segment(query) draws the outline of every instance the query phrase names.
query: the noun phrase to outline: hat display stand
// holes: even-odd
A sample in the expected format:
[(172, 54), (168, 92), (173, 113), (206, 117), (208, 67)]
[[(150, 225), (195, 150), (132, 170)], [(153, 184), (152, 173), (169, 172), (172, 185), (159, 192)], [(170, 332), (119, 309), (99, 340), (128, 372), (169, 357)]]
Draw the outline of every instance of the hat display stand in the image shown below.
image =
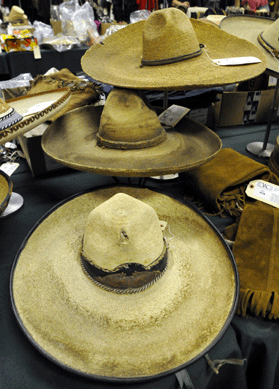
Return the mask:
[[(253, 142), (249, 143), (246, 147), (247, 151), (256, 156), (263, 158), (269, 158), (274, 149), (274, 145), (268, 142), (271, 128), (273, 119), (276, 112), (276, 103), (278, 95), (279, 81), (279, 75), (278, 72), (276, 77), (277, 79), (275, 87), (273, 99), (268, 118), (267, 126), (266, 128), (264, 140), (263, 142)], [(273, 78), (274, 77), (274, 73), (272, 73)]]
[(20, 194), (12, 192), (8, 205), (4, 212), (0, 215), (0, 218), (2, 218), (10, 215), (17, 211), (22, 207), (24, 203), (24, 199), (23, 198)]
[[(162, 182), (163, 183), (169, 183), (169, 182), (173, 183), (173, 182), (178, 180), (179, 178), (179, 174), (177, 173), (172, 173), (174, 174), (169, 174), (165, 175), (157, 176), (150, 177), (150, 179)], [(163, 102), (163, 110), (165, 110), (167, 109), (169, 104), (168, 101), (168, 91), (166, 90), (164, 91)]]

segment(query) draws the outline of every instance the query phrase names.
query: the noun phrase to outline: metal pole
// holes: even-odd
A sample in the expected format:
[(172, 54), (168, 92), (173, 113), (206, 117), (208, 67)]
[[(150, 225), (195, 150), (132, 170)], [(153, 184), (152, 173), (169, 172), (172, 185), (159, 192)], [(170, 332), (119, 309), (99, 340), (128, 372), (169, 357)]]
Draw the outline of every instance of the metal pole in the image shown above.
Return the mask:
[(247, 151), (256, 156), (264, 158), (269, 158), (274, 149), (275, 145), (268, 143), (273, 117), (276, 110), (276, 104), (279, 86), (279, 78), (277, 78), (276, 86), (275, 87), (273, 99), (271, 107), (269, 114), (267, 126), (265, 134), (264, 142), (255, 142), (249, 143), (246, 147)]
[(168, 90), (166, 90), (164, 91), (164, 95), (163, 108), (164, 110), (168, 108)]
[(265, 137), (263, 145), (263, 151), (266, 150), (267, 145), (270, 133), (270, 131), (274, 114), (276, 111), (276, 103), (278, 91), (279, 85), (279, 80), (277, 77), (277, 80), (274, 93), (271, 109), (269, 114), (269, 118), (265, 135)]

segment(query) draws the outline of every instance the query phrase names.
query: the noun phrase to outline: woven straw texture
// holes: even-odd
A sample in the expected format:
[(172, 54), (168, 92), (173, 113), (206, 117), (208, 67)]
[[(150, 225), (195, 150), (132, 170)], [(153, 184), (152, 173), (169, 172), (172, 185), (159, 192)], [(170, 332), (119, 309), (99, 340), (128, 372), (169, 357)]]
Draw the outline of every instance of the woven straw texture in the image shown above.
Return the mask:
[[(17, 113), (23, 116), (23, 119), (10, 127), (0, 131), (0, 145), (12, 140), (41, 124), (46, 121), (67, 104), (70, 98), (70, 92), (68, 88), (63, 88), (41, 93), (21, 97), (14, 99), (8, 100), (7, 104), (13, 108), (14, 108)], [(44, 104), (43, 108), (36, 110), (30, 115), (24, 116), (29, 110), (40, 104)]]
[[(236, 277), (230, 257), (221, 238), (201, 216), (187, 206), (168, 197), (146, 189), (114, 187), (99, 190), (76, 197), (59, 207), (40, 223), (29, 237), (17, 259), (12, 278), (12, 292), (18, 319), (31, 340), (40, 350), (60, 364), (79, 373), (106, 379), (140, 379), (166, 373), (176, 369), (198, 357), (212, 346), (227, 327), (230, 315), (234, 312), (236, 293)], [(145, 202), (154, 208), (160, 220), (167, 222), (173, 237), (169, 242), (168, 266), (164, 275), (153, 285), (141, 292), (129, 295), (121, 295), (103, 290), (93, 283), (83, 271), (80, 262), (80, 252), (86, 221), (91, 210), (120, 191)]]
[(258, 41), (259, 34), (263, 32), (263, 38), (271, 45), (276, 49), (279, 50), (278, 39), (275, 37), (278, 37), (279, 24), (279, 20), (275, 21), (273, 19), (260, 17), (250, 16), (240, 16), (230, 16), (223, 19), (220, 24), (221, 29), (240, 38), (244, 38), (255, 45), (265, 54), (267, 61), (267, 69), (275, 73), (279, 73), (279, 59), (275, 59), (273, 55), (264, 48), (261, 45)]
[(164, 247), (163, 237), (159, 219), (154, 209), (147, 204), (123, 193), (119, 193), (107, 201), (91, 211), (88, 217), (83, 240), (83, 253), (89, 262), (100, 268), (112, 271), (119, 266), (128, 263), (135, 263), (140, 264), (146, 267), (155, 261), (162, 254)]
[[(246, 40), (241, 39), (201, 21), (189, 20), (185, 14), (175, 8), (153, 12), (169, 12), (173, 13), (179, 12), (184, 21), (179, 23), (191, 23), (198, 41), (206, 47), (199, 56), (171, 64), (156, 66), (141, 66), (141, 61), (143, 54), (143, 33), (146, 21), (142, 21), (129, 25), (106, 38), (103, 43), (92, 46), (81, 59), (81, 64), (84, 71), (95, 80), (116, 86), (129, 88), (142, 89), (191, 89), (228, 84), (243, 81), (258, 76), (266, 69), (266, 59), (263, 52)], [(177, 33), (169, 34), (160, 45), (156, 39), (152, 47), (153, 52), (149, 49), (153, 54), (162, 51), (167, 54), (168, 50), (172, 56), (174, 47), (177, 54), (186, 54), (190, 52), (186, 30), (181, 33)], [(260, 59), (262, 63), (240, 66), (217, 66), (212, 63), (212, 59), (235, 57), (243, 56), (254, 56)], [(158, 30), (156, 25), (153, 30)], [(152, 42), (152, 34), (149, 38)]]

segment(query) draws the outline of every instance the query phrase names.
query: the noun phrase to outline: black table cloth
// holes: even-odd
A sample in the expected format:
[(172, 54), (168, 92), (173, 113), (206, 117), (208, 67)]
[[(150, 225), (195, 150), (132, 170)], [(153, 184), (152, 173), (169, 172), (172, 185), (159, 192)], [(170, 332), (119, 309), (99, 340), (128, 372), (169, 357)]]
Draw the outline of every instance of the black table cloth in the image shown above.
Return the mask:
[(41, 59), (34, 59), (34, 53), (30, 51), (18, 52), (10, 52), (8, 53), (4, 52), (0, 53), (0, 74), (2, 80), (8, 80), (17, 76), (23, 73), (29, 73), (34, 77), (39, 74), (43, 74), (53, 67), (60, 71), (63, 68), (68, 68), (71, 72), (75, 74), (82, 71), (80, 60), (88, 48), (88, 46), (81, 46), (73, 49), (60, 52), (56, 50), (46, 49), (41, 49)]

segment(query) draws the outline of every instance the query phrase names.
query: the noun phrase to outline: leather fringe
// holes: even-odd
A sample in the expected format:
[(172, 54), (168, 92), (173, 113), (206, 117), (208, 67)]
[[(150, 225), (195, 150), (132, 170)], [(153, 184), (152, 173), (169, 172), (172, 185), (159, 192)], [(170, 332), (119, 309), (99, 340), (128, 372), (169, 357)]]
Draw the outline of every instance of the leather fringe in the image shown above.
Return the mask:
[(264, 291), (260, 291), (248, 289), (240, 289), (240, 294), (237, 308), (236, 313), (241, 316), (248, 316), (252, 314), (258, 316), (272, 320), (275, 320), (279, 318), (279, 293)]

